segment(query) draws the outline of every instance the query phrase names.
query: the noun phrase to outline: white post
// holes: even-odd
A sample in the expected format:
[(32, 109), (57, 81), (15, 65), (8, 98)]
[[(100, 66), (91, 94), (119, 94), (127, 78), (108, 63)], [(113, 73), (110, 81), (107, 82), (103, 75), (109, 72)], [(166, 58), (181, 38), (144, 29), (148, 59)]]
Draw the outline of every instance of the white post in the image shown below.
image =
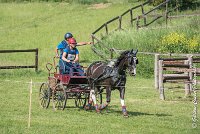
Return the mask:
[[(190, 69), (193, 68), (193, 55), (188, 55), (189, 67)], [(191, 82), (193, 79), (193, 75), (194, 73), (193, 72), (189, 72), (189, 78)], [(192, 88), (192, 84), (190, 82), (189, 86), (189, 90), (188, 95), (191, 95)]]
[(154, 66), (154, 71), (155, 85), (155, 89), (157, 89), (158, 91), (159, 87), (159, 72), (158, 74), (159, 70), (159, 61), (160, 55), (159, 54), (155, 54), (155, 59), (154, 63), (155, 61)]
[(163, 60), (159, 60), (159, 88), (160, 98), (161, 100), (165, 100), (164, 89), (164, 84), (163, 79), (164, 81), (163, 74)]
[[(185, 83), (185, 97), (187, 97), (189, 93), (190, 89), (190, 84), (189, 83)], [(184, 64), (189, 65), (189, 59), (185, 61), (184, 60)], [(185, 72), (184, 74), (186, 74), (189, 78), (189, 72)], [(190, 82), (191, 82), (189, 79), (187, 80)]]
[(28, 128), (30, 128), (31, 118), (31, 107), (32, 93), (32, 80), (31, 78), (30, 87), (30, 98), (29, 109), (29, 113), (28, 124)]

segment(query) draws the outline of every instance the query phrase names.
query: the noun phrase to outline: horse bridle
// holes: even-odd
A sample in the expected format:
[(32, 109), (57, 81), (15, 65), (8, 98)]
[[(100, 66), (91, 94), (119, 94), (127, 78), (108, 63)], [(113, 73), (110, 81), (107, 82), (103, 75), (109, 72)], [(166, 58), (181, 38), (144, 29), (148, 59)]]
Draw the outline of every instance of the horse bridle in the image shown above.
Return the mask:
[(132, 59), (133, 57), (134, 66), (135, 68), (138, 60), (136, 56), (134, 55), (128, 54), (127, 58), (128, 60), (128, 68), (127, 68), (129, 72), (131, 71), (130, 68), (132, 68), (133, 64), (130, 63), (132, 63)]

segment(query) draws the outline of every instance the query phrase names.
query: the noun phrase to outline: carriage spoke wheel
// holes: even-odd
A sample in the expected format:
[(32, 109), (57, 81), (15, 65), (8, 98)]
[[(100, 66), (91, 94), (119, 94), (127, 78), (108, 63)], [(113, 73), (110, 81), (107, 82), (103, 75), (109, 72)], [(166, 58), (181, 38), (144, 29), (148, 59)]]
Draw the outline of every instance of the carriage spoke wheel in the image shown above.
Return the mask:
[(39, 102), (41, 107), (44, 108), (48, 108), (50, 101), (51, 94), (51, 90), (49, 84), (47, 83), (42, 83), (41, 87), (40, 85), (39, 96)]
[(76, 107), (80, 108), (84, 108), (85, 107), (88, 96), (88, 94), (86, 93), (77, 93), (75, 99), (75, 103)]
[(65, 91), (64, 86), (61, 84), (57, 84), (54, 91), (53, 92), (52, 98), (53, 104), (54, 111), (55, 110), (64, 110), (66, 106), (67, 96), (66, 92)]

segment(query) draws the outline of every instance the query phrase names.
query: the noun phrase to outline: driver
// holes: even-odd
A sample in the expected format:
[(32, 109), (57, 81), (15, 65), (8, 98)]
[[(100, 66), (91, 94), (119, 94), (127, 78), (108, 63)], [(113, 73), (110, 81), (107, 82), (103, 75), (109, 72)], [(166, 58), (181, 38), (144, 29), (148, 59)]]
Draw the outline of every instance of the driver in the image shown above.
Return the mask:
[[(72, 33), (69, 32), (64, 35), (64, 40), (60, 42), (57, 46), (55, 50), (56, 56), (58, 58), (62, 59), (63, 50), (69, 46), (69, 44), (68, 40), (71, 38), (73, 38), (73, 37)], [(93, 43), (91, 42), (80, 42), (75, 45), (79, 46), (86, 45)], [(59, 53), (59, 49), (60, 51), (60, 56)]]
[(67, 68), (64, 70), (71, 74), (73, 75), (77, 75), (82, 76), (84, 75), (84, 72), (79, 64), (79, 52), (77, 48), (76, 47), (77, 43), (75, 39), (73, 38), (69, 38), (68, 40), (68, 44), (69, 44), (66, 48), (66, 50), (65, 48), (62, 55), (62, 59), (65, 63), (65, 67)]

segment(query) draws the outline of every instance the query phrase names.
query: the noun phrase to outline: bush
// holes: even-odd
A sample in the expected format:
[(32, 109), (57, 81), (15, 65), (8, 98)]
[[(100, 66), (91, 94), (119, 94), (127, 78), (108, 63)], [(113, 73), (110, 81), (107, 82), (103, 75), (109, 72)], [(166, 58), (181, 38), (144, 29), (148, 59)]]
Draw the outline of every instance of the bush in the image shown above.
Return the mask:
[[(178, 9), (183, 10), (192, 9), (196, 9), (196, 7), (200, 6), (200, 1), (198, 0), (172, 0), (169, 2), (169, 6), (170, 5), (173, 7), (179, 6), (180, 8)], [(155, 6), (156, 6), (162, 3), (163, 2), (167, 1), (165, 0), (152, 0), (152, 4)]]
[(185, 36), (185, 34), (181, 33), (174, 32), (164, 36), (161, 39), (161, 44), (159, 48), (159, 52), (163, 52), (178, 53), (192, 53), (199, 52), (200, 50), (200, 36), (196, 35), (194, 35), (194, 36), (190, 38)]
[(2, 2), (27, 2), (25, 1), (30, 2), (36, 2), (40, 1), (49, 2), (62, 2), (73, 3), (88, 4), (102, 3), (106, 3), (109, 1), (105, 0), (0, 0), (0, 4)]

